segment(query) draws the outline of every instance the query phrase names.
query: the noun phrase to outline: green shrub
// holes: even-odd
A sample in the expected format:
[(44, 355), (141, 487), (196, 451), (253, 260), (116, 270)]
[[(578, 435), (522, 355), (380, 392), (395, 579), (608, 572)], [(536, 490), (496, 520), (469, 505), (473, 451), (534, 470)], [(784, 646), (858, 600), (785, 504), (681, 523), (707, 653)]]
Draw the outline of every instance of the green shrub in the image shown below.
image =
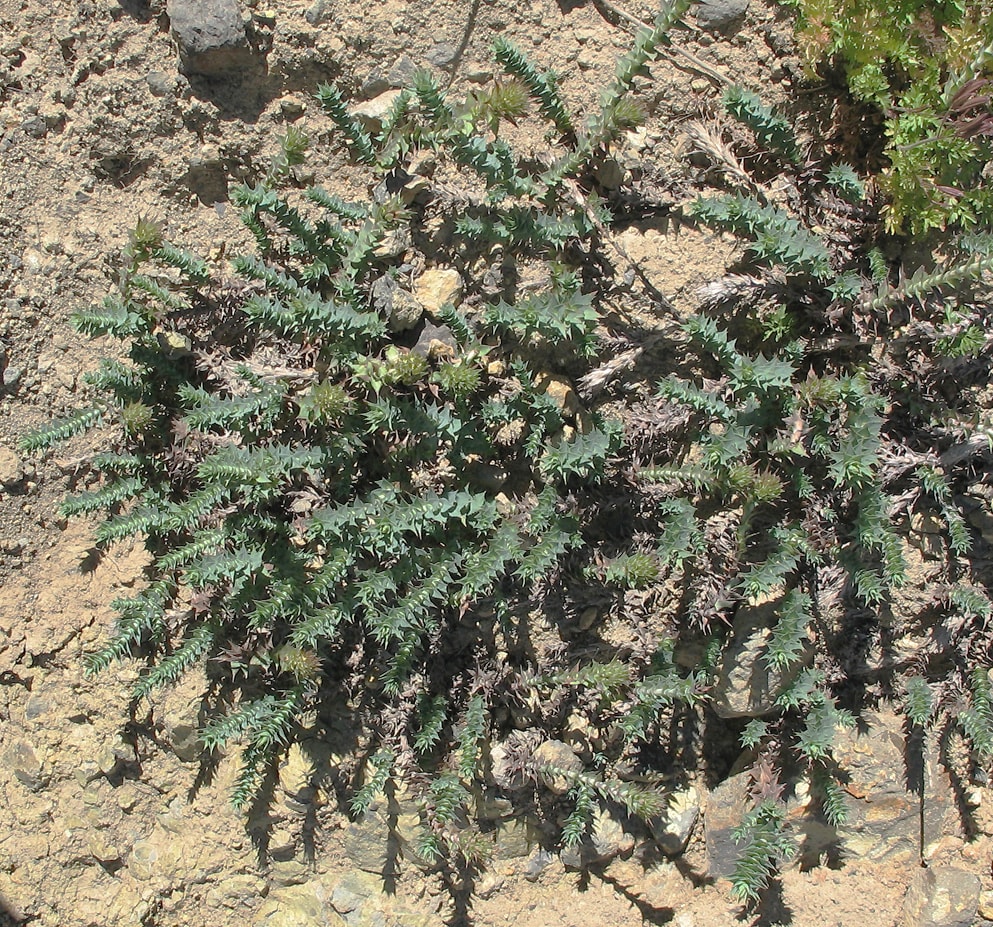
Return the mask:
[(920, 0), (788, 0), (799, 12), (798, 35), (801, 51), (811, 67), (824, 58), (837, 58), (845, 69), (849, 87), (856, 98), (877, 105), (885, 117), (888, 165), (878, 180), (889, 198), (885, 220), (890, 231), (920, 236), (932, 229), (988, 227), (993, 220), (993, 194), (985, 169), (993, 157), (993, 117), (990, 113), (990, 78), (993, 65), (993, 9), (988, 2), (970, 3)]
[[(564, 265), (556, 263), (547, 289), (468, 314), (448, 303), (430, 317), (442, 347), (403, 340), (377, 295), (397, 269), (387, 240), (414, 219), (395, 197), (354, 204), (321, 187), (292, 189), (308, 140), (294, 129), (265, 179), (232, 195), (259, 247), (231, 262), (240, 283), (213, 275), (205, 263), (170, 244), (153, 222), (139, 222), (125, 255), (119, 292), (74, 318), (80, 332), (121, 339), (125, 353), (90, 377), (96, 403), (25, 437), (21, 446), (38, 452), (98, 424), (116, 428), (115, 449), (96, 460), (104, 485), (66, 500), (64, 513), (104, 512), (95, 534), (99, 545), (139, 536), (153, 557), (144, 589), (114, 603), (119, 618), (109, 642), (86, 661), (94, 672), (127, 655), (147, 660), (134, 694), (143, 698), (199, 664), (230, 707), (207, 718), (200, 737), (209, 752), (241, 742), (241, 767), (233, 797), (239, 807), (255, 798), (266, 771), (328, 706), (350, 704), (371, 739), (368, 764), (350, 770), (360, 782), (351, 804), (361, 814), (389, 779), (399, 778), (423, 797), (425, 858), (452, 852), (473, 863), (484, 854), (479, 840), (459, 831), (468, 804), (485, 784), (482, 743), (491, 735), (493, 705), (527, 668), (504, 665), (497, 650), (513, 648), (537, 588), (553, 574), (565, 553), (583, 544), (572, 493), (601, 479), (621, 442), (620, 426), (591, 410), (575, 428), (539, 383), (551, 363), (582, 374), (597, 352), (595, 304)], [(370, 134), (351, 114), (340, 89), (324, 86), (317, 96), (356, 159), (388, 175), (416, 148), (433, 148), (478, 177), (484, 205), (466, 209), (460, 234), (515, 242), (521, 259), (563, 255), (564, 245), (594, 236), (596, 226), (565, 184), (597, 158), (630, 115), (626, 96), (686, 3), (668, 6), (621, 63), (598, 116), (581, 125), (568, 115), (551, 82), (508, 43), (497, 43), (498, 59), (517, 80), (455, 104), (426, 71), (398, 99), (379, 132)], [(559, 159), (541, 169), (527, 163), (499, 136), (500, 119), (519, 119), (530, 95), (564, 140)], [(582, 775), (575, 782), (603, 800), (622, 800), (630, 812), (655, 813), (663, 799), (651, 789)]]

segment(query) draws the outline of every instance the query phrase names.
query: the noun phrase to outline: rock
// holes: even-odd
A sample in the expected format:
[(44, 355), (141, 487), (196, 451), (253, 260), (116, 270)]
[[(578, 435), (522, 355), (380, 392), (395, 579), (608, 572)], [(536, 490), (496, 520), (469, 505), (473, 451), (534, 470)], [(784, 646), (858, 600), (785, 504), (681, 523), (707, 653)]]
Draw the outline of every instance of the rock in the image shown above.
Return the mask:
[(733, 837), (733, 832), (740, 824), (743, 816), (749, 807), (750, 776), (746, 772), (727, 779), (708, 795), (704, 809), (704, 830), (708, 864), (708, 874), (712, 879), (729, 878), (733, 872), (740, 854), (738, 845)]
[(458, 354), (458, 344), (452, 331), (447, 325), (437, 325), (429, 320), (425, 320), (422, 331), (413, 349), (431, 360), (437, 360), (454, 359)]
[(122, 854), (115, 843), (111, 840), (106, 830), (95, 830), (90, 835), (88, 841), (88, 853), (96, 860), (101, 863), (112, 863), (121, 859)]
[(11, 392), (16, 391), (24, 375), (24, 368), (15, 366), (9, 366), (4, 370), (2, 379), (4, 388)]
[(377, 133), (382, 130), (385, 118), (390, 111), (395, 101), (401, 94), (402, 90), (388, 90), (367, 101), (353, 107), (351, 112), (364, 126), (370, 132)]
[(223, 78), (250, 68), (254, 63), (254, 53), (249, 43), (238, 0), (167, 0), (166, 7), (173, 35), (178, 47), (181, 68), (185, 73), (215, 78)]
[(166, 72), (157, 70), (149, 71), (145, 78), (147, 84), (153, 96), (160, 97), (164, 97), (174, 92), (176, 83), (176, 78)]
[(53, 711), (54, 705), (53, 701), (47, 694), (39, 692), (40, 693), (32, 693), (25, 706), (24, 713), (25, 720), (31, 721), (50, 713)]
[(398, 228), (388, 231), (373, 253), (376, 257), (383, 260), (397, 260), (412, 246), (412, 237), (409, 227)]
[[(842, 729), (837, 731), (832, 753), (846, 777), (846, 801), (850, 819), (838, 829), (845, 851), (854, 857), (872, 860), (902, 861), (911, 864), (919, 855), (920, 800), (914, 789), (914, 778), (920, 779), (921, 763), (907, 747), (902, 717), (893, 711), (882, 711), (864, 714), (864, 731)], [(937, 750), (928, 750), (923, 770), (925, 784), (924, 805), (924, 837), (927, 844), (939, 839), (947, 832), (946, 820), (956, 820), (955, 800), (947, 775), (938, 762)], [(894, 770), (905, 771), (895, 776)]]
[[(825, 856), (840, 853), (845, 857), (912, 865), (919, 856), (920, 801), (912, 783), (920, 780), (921, 764), (905, 746), (902, 717), (889, 710), (864, 714), (864, 730), (837, 729), (831, 753), (845, 775), (845, 801), (848, 818), (838, 829), (830, 826), (819, 817), (808, 812), (812, 804), (809, 783), (794, 779), (786, 792), (795, 796), (788, 804), (787, 822), (802, 849), (800, 863), (812, 866)], [(724, 781), (706, 798), (703, 811), (709, 873), (712, 878), (729, 878), (740, 850), (731, 836), (749, 806), (750, 775), (743, 772)], [(956, 820), (955, 800), (947, 776), (937, 761), (936, 750), (928, 753), (925, 766), (924, 832), (926, 845), (941, 838), (948, 830), (945, 822)]]
[(3, 758), (4, 764), (13, 774), (16, 779), (31, 791), (39, 791), (46, 782), (42, 774), (43, 763), (31, 745), (22, 739), (12, 743), (5, 752)]
[(514, 819), (500, 825), (497, 830), (494, 858), (503, 860), (526, 857), (530, 855), (532, 846), (537, 842), (537, 835), (533, 833), (527, 822), (519, 819)]
[(523, 871), (523, 875), (526, 880), (530, 882), (536, 882), (547, 868), (550, 865), (554, 862), (555, 856), (547, 850), (539, 849), (529, 858)]
[(980, 496), (971, 494), (967, 494), (958, 497), (968, 523), (979, 532), (984, 541), (988, 544), (993, 545), (993, 516), (989, 500)]
[(139, 881), (147, 881), (155, 879), (169, 880), (183, 870), (184, 864), (183, 856), (184, 848), (175, 835), (157, 827), (149, 838), (135, 842), (131, 848), (127, 867), (133, 878)]
[(225, 876), (224, 880), (208, 890), (205, 897), (206, 905), (213, 908), (222, 907), (230, 909), (247, 908), (253, 908), (259, 898), (264, 896), (268, 887), (265, 881), (256, 876), (247, 874), (234, 874)]
[(347, 915), (357, 910), (370, 898), (374, 898), (380, 894), (382, 887), (381, 880), (376, 876), (362, 872), (351, 872), (332, 890), (330, 898), (330, 905), (338, 914)]
[(703, 0), (694, 7), (694, 14), (698, 25), (707, 32), (719, 32), (725, 35), (733, 34), (741, 25), (748, 8), (748, 0)]
[(389, 806), (384, 802), (376, 802), (362, 819), (349, 825), (344, 836), (344, 850), (351, 863), (359, 870), (381, 876), (386, 871), (397, 864), (398, 859), (405, 858), (416, 863), (420, 861), (415, 849), (417, 840), (421, 834), (420, 817), (413, 803), (404, 803), (399, 807)]
[(634, 838), (625, 832), (620, 824), (605, 810), (601, 809), (595, 815), (590, 836), (582, 841), (579, 845), (564, 848), (559, 854), (559, 858), (565, 868), (577, 870), (608, 862), (618, 856), (629, 854), (634, 848)]
[(950, 866), (940, 866), (919, 871), (908, 889), (904, 904), (904, 924), (908, 927), (971, 927), (978, 908), (981, 884), (979, 878), (970, 872)]
[(325, 901), (326, 891), (323, 885), (318, 882), (292, 887), (271, 893), (259, 911), (254, 922), (258, 927), (344, 927), (347, 922), (332, 911), (328, 910)]
[(287, 852), (294, 852), (296, 844), (294, 840), (287, 851), (286, 834), (280, 835), (282, 843), (279, 849), (279, 853), (273, 852), (271, 842), (269, 853), (270, 859), (275, 861), (271, 863), (269, 874), (270, 883), (274, 887), (287, 887), (305, 884), (313, 874), (310, 866), (302, 860), (290, 859), (278, 859), (279, 855), (285, 856)]
[(409, 87), (418, 69), (416, 64), (412, 59), (407, 56), (401, 56), (393, 65), (388, 74), (387, 79), (392, 87), (400, 89)]
[(329, 0), (317, 0), (305, 11), (305, 20), (312, 26), (316, 26), (320, 24), (330, 17), (331, 13)]
[(445, 42), (441, 42), (436, 44), (429, 49), (425, 56), (427, 61), (431, 64), (442, 69), (449, 67), (459, 56), (459, 51), (457, 47), (451, 43)]
[(581, 407), (576, 393), (571, 383), (567, 378), (548, 372), (541, 372), (534, 378), (534, 386), (537, 391), (544, 393), (553, 399), (564, 416), (573, 417), (580, 411)]
[(634, 838), (624, 830), (622, 825), (606, 810), (601, 808), (594, 816), (592, 832), (592, 844), (598, 855), (598, 861), (606, 861), (620, 855), (630, 854), (634, 847)]
[(734, 619), (730, 644), (724, 650), (713, 695), (712, 704), (717, 715), (724, 718), (759, 717), (775, 710), (775, 700), (794, 679), (813, 652), (808, 645), (805, 655), (786, 670), (776, 670), (768, 666), (765, 659), (767, 644), (778, 619), (777, 612), (782, 600), (773, 600), (757, 605), (743, 605), (739, 607)]
[(666, 813), (650, 820), (649, 825), (654, 838), (663, 852), (670, 856), (678, 855), (684, 851), (700, 814), (701, 805), (699, 792), (694, 786), (677, 792), (672, 796)]
[(312, 792), (312, 784), (316, 769), (314, 760), (299, 742), (293, 742), (287, 752), (285, 760), (281, 763), (279, 771), (279, 783), (282, 790), (289, 796), (296, 798), (307, 798)]
[(620, 188), (624, 181), (625, 173), (623, 166), (614, 158), (607, 158), (598, 165), (595, 170), (596, 179), (602, 188), (609, 190), (615, 190)]
[[(382, 878), (362, 872), (351, 872), (332, 888), (328, 882), (320, 883), (316, 891), (317, 896), (324, 898), (326, 920), (319, 921), (320, 927), (338, 927), (343, 924), (354, 927), (431, 927), (438, 922), (435, 916), (422, 914), (416, 910), (399, 904), (394, 897), (386, 893)], [(309, 886), (301, 886), (302, 893)]]
[[(541, 769), (544, 765), (571, 772), (582, 772), (582, 762), (569, 745), (557, 740), (548, 740), (539, 745), (533, 755), (533, 761), (536, 768)], [(542, 772), (542, 780), (548, 789), (556, 794), (562, 795), (569, 791), (574, 783), (566, 776)]]
[(978, 915), (988, 921), (993, 921), (993, 891), (983, 891), (980, 896), (978, 906)]
[(424, 307), (413, 295), (399, 286), (393, 278), (388, 275), (383, 275), (374, 282), (371, 291), (373, 306), (382, 316), (386, 317), (389, 330), (395, 333), (411, 330), (420, 322), (424, 312)]
[(23, 465), (19, 457), (8, 448), (0, 447), (0, 486), (7, 488), (15, 486), (24, 479), (25, 473)]
[(448, 304), (457, 305), (461, 299), (463, 288), (462, 279), (456, 270), (447, 268), (431, 268), (424, 271), (415, 283), (414, 295), (428, 313), (436, 314), (442, 307)]

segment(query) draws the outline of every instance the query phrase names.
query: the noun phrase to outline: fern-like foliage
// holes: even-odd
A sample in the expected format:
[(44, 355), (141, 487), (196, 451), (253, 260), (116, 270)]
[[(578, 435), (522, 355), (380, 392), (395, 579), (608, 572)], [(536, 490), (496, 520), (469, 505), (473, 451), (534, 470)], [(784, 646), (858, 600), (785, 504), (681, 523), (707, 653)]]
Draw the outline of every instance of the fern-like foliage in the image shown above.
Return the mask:
[(317, 98), (321, 106), (345, 137), (354, 156), (363, 163), (371, 164), (375, 162), (376, 155), (371, 138), (358, 121), (348, 110), (344, 99), (339, 89), (331, 84), (325, 84), (318, 87)]
[(977, 753), (985, 760), (993, 755), (993, 687), (991, 687), (988, 668), (980, 666), (974, 668), (969, 676), (969, 686), (970, 704), (968, 708), (958, 714), (958, 720)]

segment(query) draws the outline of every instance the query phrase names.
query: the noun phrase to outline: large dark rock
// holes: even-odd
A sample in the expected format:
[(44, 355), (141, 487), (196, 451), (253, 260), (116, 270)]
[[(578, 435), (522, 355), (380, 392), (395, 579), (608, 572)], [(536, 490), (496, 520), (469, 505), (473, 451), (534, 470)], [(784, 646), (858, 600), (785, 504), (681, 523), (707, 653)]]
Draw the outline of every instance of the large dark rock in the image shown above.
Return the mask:
[(706, 31), (728, 35), (734, 34), (743, 23), (748, 7), (748, 0), (703, 0), (694, 7), (694, 15), (699, 26)]
[(255, 65), (255, 55), (249, 41), (238, 0), (168, 0), (167, 9), (173, 36), (178, 46), (181, 69), (187, 74), (218, 78), (235, 75)]

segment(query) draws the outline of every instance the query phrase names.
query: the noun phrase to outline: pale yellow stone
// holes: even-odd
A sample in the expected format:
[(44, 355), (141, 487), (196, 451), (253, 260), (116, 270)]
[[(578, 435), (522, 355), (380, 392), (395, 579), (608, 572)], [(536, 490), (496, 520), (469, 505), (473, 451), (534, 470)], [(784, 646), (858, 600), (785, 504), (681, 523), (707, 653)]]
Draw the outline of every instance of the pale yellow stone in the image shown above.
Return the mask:
[(448, 304), (457, 305), (461, 300), (463, 288), (462, 279), (456, 270), (448, 268), (429, 268), (423, 272), (416, 282), (414, 289), (414, 296), (428, 312), (435, 313)]

